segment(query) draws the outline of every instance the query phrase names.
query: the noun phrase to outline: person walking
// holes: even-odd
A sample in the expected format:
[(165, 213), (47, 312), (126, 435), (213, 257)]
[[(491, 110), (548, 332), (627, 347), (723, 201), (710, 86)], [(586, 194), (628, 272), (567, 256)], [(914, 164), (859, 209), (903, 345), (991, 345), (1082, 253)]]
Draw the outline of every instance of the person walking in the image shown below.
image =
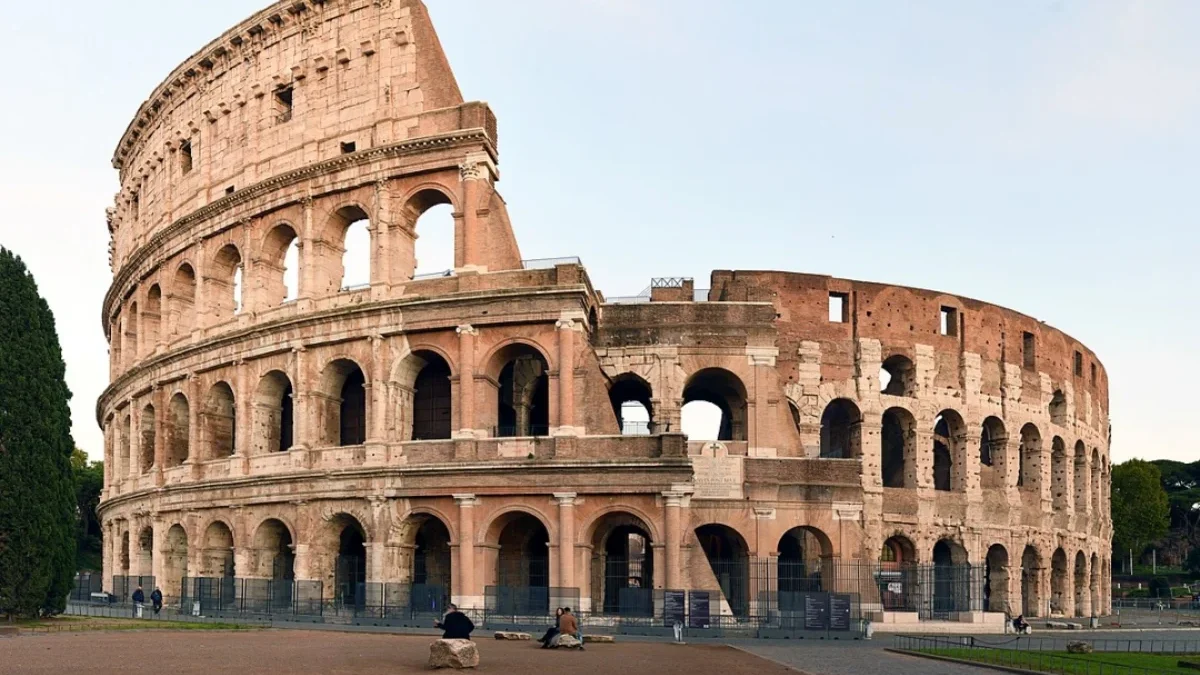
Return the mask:
[(134, 618), (141, 618), (143, 606), (145, 601), (145, 595), (142, 587), (139, 585), (131, 596), (134, 604)]
[(152, 592), (150, 597), (155, 615), (158, 615), (163, 606), (163, 596), (160, 589), (156, 587)]
[(581, 632), (577, 618), (573, 615), (570, 607), (565, 607), (559, 622), (559, 632), (564, 635), (570, 635), (579, 641), (579, 649), (584, 650), (583, 636)]
[(564, 611), (562, 607), (556, 608), (554, 625), (549, 628), (543, 637), (538, 641), (542, 643), (542, 649), (549, 649), (551, 642), (559, 633), (561, 620)]
[(470, 640), (470, 636), (475, 627), (472, 621), (466, 615), (459, 611), (456, 605), (450, 604), (447, 609), (448, 611), (441, 621), (435, 623), (435, 628), (444, 629), (443, 639), (461, 639)]

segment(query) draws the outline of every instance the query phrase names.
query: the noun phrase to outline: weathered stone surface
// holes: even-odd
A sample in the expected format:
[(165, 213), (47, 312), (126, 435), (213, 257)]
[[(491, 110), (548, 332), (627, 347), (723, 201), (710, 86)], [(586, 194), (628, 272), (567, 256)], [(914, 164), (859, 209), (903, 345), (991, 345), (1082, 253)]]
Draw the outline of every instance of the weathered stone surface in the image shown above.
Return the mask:
[(528, 633), (504, 631), (497, 631), (494, 635), (495, 639), (498, 640), (527, 641), (532, 640), (532, 636)]
[(429, 667), (436, 669), (466, 669), (478, 667), (480, 663), (480, 657), (476, 644), (469, 640), (453, 639), (455, 640), (441, 639), (432, 643), (430, 647)]
[(1072, 641), (1067, 643), (1067, 649), (1068, 653), (1077, 654), (1091, 654), (1094, 650), (1091, 643), (1082, 641)]
[[(801, 552), (805, 559), (930, 562), (946, 554), (954, 564), (990, 565), (990, 609), (1049, 608), (1055, 616), (1105, 615), (1110, 597), (1108, 378), (1096, 355), (1072, 337), (1013, 310), (935, 291), (817, 275), (715, 270), (704, 293), (692, 279), (656, 279), (644, 298), (607, 302), (576, 260), (523, 261), (498, 184), (497, 120), (485, 103), (464, 101), (421, 0), (295, 3), (285, 0), (235, 26), (170, 73), (142, 106), (113, 157), (121, 188), (109, 215), (113, 280), (101, 308), (112, 381), (95, 408), (104, 431), (105, 486), (99, 511), (104, 531), (104, 576), (154, 576), (173, 605), (184, 575), (272, 578), (286, 561), (295, 580), (319, 581), (331, 601), (343, 533), (365, 550), (365, 580), (401, 589), (425, 572), (456, 583), (449, 595), (468, 608), (481, 608), (497, 565), (528, 566), (509, 552), (541, 549), (557, 584), (586, 605), (605, 593), (587, 582), (604, 576), (584, 550), (607, 551), (612, 532), (637, 533), (646, 558), (640, 585), (715, 591), (722, 587), (704, 553), (716, 544), (738, 556)], [(444, 205), (453, 237), (453, 271), (414, 279), (428, 209)], [(723, 411), (719, 442), (690, 440), (681, 427), (687, 402), (710, 402)], [(619, 417), (622, 404), (640, 404), (651, 421), (638, 430)], [(714, 597), (714, 613), (754, 599)], [(922, 598), (930, 588), (896, 590)]]

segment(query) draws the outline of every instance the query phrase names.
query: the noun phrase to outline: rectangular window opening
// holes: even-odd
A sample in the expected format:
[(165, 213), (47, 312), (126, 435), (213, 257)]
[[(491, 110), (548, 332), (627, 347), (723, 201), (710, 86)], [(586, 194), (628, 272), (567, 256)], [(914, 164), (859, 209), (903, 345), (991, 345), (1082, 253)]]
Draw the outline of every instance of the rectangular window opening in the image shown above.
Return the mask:
[(294, 91), (293, 87), (285, 87), (275, 92), (275, 97), (277, 117), (277, 123), (286, 123), (292, 119), (293, 109), (293, 95)]
[(1074, 355), (1074, 375), (1078, 377), (1083, 377), (1083, 356), (1081, 352), (1075, 350)]
[(1032, 370), (1036, 368), (1036, 348), (1035, 337), (1033, 333), (1025, 332), (1023, 335), (1023, 362), (1024, 368)]
[(957, 308), (951, 307), (942, 307), (940, 313), (940, 334), (946, 336), (957, 336), (958, 332), (958, 312)]
[(849, 309), (848, 294), (844, 293), (830, 292), (828, 309), (829, 313), (829, 321), (832, 323), (848, 323), (849, 319), (848, 313)]
[(356, 142), (350, 141), (352, 142), (341, 142), (341, 150), (342, 154), (351, 154), (356, 152)]
[(187, 175), (193, 168), (193, 160), (192, 145), (190, 141), (186, 140), (180, 144), (180, 162), (182, 173)]

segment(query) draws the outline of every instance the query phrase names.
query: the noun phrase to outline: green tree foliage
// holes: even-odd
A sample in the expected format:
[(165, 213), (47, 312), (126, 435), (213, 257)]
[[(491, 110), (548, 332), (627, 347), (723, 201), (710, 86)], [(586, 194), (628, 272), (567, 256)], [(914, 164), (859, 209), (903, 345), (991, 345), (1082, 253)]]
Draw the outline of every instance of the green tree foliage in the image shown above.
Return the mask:
[(76, 541), (78, 569), (84, 571), (99, 571), (102, 563), (102, 532), (97, 512), (104, 480), (103, 462), (90, 462), (83, 450), (76, 448), (71, 457), (71, 464), (75, 487), (76, 509)]
[(0, 615), (28, 617), (62, 612), (70, 590), (75, 566), (76, 532), (76, 495), (70, 460), (74, 446), (70, 433), (69, 391), (65, 382), (65, 368), (52, 314), (22, 260), (9, 251), (0, 247)]
[(1137, 459), (1133, 459), (1112, 467), (1111, 503), (1113, 526), (1113, 546), (1118, 553), (1131, 549), (1136, 557), (1151, 543), (1167, 533), (1169, 526), (1170, 504), (1163, 486), (1161, 472), (1153, 463)]

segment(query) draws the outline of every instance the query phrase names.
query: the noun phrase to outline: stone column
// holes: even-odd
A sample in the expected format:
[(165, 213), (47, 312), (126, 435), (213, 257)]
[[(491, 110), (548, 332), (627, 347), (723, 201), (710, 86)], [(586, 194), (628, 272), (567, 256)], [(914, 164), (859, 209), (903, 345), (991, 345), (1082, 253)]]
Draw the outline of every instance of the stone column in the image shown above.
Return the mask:
[(559, 588), (576, 588), (575, 569), (575, 501), (578, 494), (571, 492), (553, 493), (554, 499), (558, 502), (559, 524)]
[(463, 325), (458, 327), (457, 331), (460, 343), (459, 364), (459, 399), (458, 403), (459, 427), (459, 437), (474, 438), (477, 424), (475, 414), (475, 379), (474, 375), (475, 365), (475, 339), (478, 334), (477, 329), (470, 325)]
[(568, 319), (557, 321), (559, 374), (558, 381), (558, 406), (557, 435), (576, 435), (575, 425), (574, 378), (575, 363), (574, 352), (574, 337), (577, 326), (575, 321)]
[(458, 544), (459, 556), (459, 573), (460, 587), (452, 590), (455, 603), (467, 607), (482, 606), (482, 594), (477, 585), (475, 558), (475, 536), (474, 507), (479, 502), (474, 494), (455, 494), (453, 496), (459, 508), (459, 540)]
[(685, 490), (679, 488), (662, 493), (665, 508), (664, 547), (665, 569), (665, 581), (667, 590), (682, 590), (682, 547), (683, 509), (689, 505), (691, 495)]

